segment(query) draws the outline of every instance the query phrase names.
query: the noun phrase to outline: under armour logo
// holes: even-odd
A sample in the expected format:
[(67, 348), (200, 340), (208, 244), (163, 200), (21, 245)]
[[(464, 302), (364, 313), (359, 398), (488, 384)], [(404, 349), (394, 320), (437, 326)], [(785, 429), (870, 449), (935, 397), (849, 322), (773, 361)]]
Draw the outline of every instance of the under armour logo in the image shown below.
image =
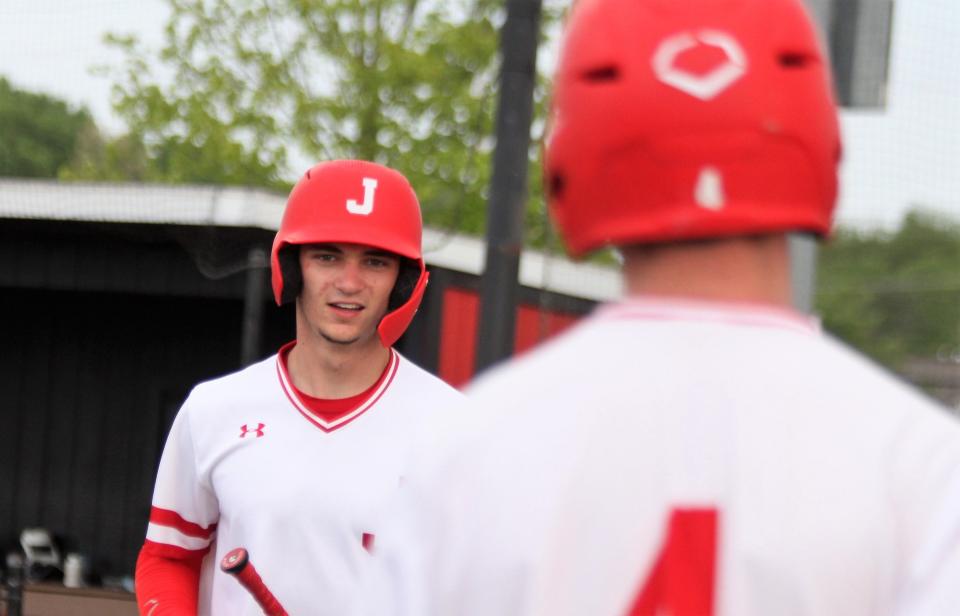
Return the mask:
[(378, 184), (377, 180), (373, 178), (365, 178), (362, 179), (362, 184), (364, 188), (364, 199), (362, 203), (358, 204), (356, 200), (352, 199), (348, 199), (346, 203), (346, 210), (352, 214), (363, 215), (368, 215), (373, 212), (374, 202), (374, 194)]
[(238, 438), (243, 438), (250, 434), (255, 434), (256, 438), (263, 437), (264, 433), (265, 424), (259, 422), (255, 428), (249, 428), (248, 424), (244, 424), (241, 428), (241, 432)]
[[(695, 34), (687, 32), (675, 35), (663, 41), (658, 48), (652, 60), (653, 69), (661, 81), (690, 95), (705, 101), (714, 98), (743, 76), (747, 70), (746, 56), (740, 44), (731, 36), (722, 32), (710, 30), (703, 30)], [(725, 56), (725, 60), (719, 65), (705, 74), (699, 75), (680, 68), (676, 64), (677, 58), (682, 54), (701, 45), (718, 48)]]

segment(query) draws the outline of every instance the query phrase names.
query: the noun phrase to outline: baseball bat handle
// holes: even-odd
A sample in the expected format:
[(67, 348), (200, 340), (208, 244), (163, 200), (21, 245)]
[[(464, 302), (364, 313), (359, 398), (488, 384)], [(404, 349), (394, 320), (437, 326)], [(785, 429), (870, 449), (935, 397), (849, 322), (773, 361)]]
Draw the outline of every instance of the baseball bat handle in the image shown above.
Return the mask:
[(260, 606), (266, 616), (288, 616), (287, 612), (265, 584), (249, 559), (249, 555), (244, 548), (235, 548), (225, 555), (220, 564), (221, 570), (234, 576), (243, 587), (247, 589)]

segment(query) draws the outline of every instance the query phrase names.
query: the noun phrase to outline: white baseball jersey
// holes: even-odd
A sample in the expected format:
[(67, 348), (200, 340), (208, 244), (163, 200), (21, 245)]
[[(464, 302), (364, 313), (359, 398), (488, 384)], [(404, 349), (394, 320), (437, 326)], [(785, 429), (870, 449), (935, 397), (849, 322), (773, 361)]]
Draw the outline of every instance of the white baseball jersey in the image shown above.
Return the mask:
[(203, 566), (199, 614), (262, 615), (260, 609), (239, 582), (219, 570), (220, 559), (233, 548), (244, 547), (267, 586), (290, 614), (342, 615), (348, 602), (354, 598), (357, 582), (372, 556), (363, 546), (378, 534), (385, 504), (394, 496), (405, 470), (414, 432), (461, 402), (461, 394), (392, 350), (387, 372), (366, 402), (331, 424), (311, 413), (298, 397), (282, 362), (276, 355), (241, 371), (197, 386), (190, 394), (173, 423), (159, 467), (147, 537), (148, 546), (161, 555), (211, 549)]
[(366, 613), (412, 616), (564, 615), (791, 616), (943, 615), (960, 613), (960, 426), (943, 410), (819, 331), (816, 322), (789, 311), (756, 306), (634, 299), (603, 307), (559, 339), (485, 377), (467, 391), (473, 413), (458, 434), (435, 435), (452, 443), (440, 459), (425, 457), (410, 476), (397, 532), (381, 545)]

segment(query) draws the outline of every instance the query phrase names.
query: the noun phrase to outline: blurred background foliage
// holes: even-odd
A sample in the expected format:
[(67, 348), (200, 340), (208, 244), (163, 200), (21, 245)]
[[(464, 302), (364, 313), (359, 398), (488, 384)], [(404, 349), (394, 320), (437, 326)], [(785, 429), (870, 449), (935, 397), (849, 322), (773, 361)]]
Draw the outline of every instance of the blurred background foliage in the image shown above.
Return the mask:
[(5, 176), (46, 178), (55, 177), (70, 161), (84, 135), (97, 129), (88, 110), (72, 108), (65, 102), (46, 95), (17, 89), (6, 79), (0, 76), (0, 133), (3, 137), (0, 141), (0, 174)]
[[(478, 234), (484, 231), (486, 194), (489, 185), (498, 74), (498, 30), (505, 17), (501, 0), (361, 0), (309, 1), (170, 0), (171, 16), (166, 28), (163, 49), (145, 50), (136, 39), (112, 36), (108, 42), (124, 51), (124, 66), (103, 69), (114, 83), (114, 106), (129, 128), (131, 141), (142, 145), (146, 156), (143, 180), (193, 182), (251, 185), (284, 190), (314, 161), (338, 158), (370, 159), (401, 170), (417, 189), (428, 225)], [(114, 161), (103, 158), (71, 168), (73, 176), (94, 179), (115, 174)], [(541, 76), (536, 96), (538, 118), (543, 118), (546, 80)], [(542, 195), (536, 182), (530, 210), (542, 209)], [(547, 25), (559, 17), (548, 1), (543, 15)], [(533, 237), (546, 235), (539, 227)]]
[[(20, 90), (0, 77), (0, 175), (75, 180), (234, 184), (286, 191), (305, 168), (317, 160), (348, 157), (375, 160), (404, 171), (419, 192), (427, 225), (475, 235), (483, 234), (496, 102), (498, 30), (505, 16), (498, 0), (450, 0), (441, 3), (412, 0), (260, 1), (170, 0), (171, 13), (162, 50), (146, 50), (133, 38), (111, 37), (109, 43), (125, 51), (123, 65), (100, 69), (113, 80), (115, 107), (130, 130), (121, 136), (104, 135), (87, 112), (49, 96)], [(960, 363), (960, 221), (929, 214), (918, 205), (895, 231), (840, 228), (820, 250), (815, 307), (826, 329), (895, 371), (917, 358)], [(537, 85), (526, 234), (528, 245), (558, 249), (544, 207), (538, 164), (548, 81), (541, 74)], [(547, 1), (543, 19), (547, 25), (560, 18), (560, 3)]]
[(928, 358), (960, 363), (960, 221), (928, 213), (918, 206), (908, 214), (895, 232), (867, 231), (840, 228), (821, 249), (817, 274), (816, 311), (822, 316), (825, 328), (885, 365), (899, 371), (909, 359)]

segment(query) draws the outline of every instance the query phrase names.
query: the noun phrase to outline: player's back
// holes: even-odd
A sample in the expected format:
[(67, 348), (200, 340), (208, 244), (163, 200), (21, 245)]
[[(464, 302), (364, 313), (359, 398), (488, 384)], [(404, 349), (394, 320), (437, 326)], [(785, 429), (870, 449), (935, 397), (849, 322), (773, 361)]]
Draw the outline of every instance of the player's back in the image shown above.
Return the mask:
[(946, 581), (947, 567), (960, 564), (960, 486), (960, 429), (931, 403), (822, 334), (812, 322), (790, 312), (756, 308), (636, 300), (604, 308), (570, 334), (477, 384), (470, 393), (479, 409), (489, 413), (447, 472), (450, 484), (441, 488), (445, 519), (439, 527), (445, 554), (436, 558), (437, 594), (426, 601), (433, 613), (484, 614), (622, 614), (635, 604), (642, 613), (757, 615), (893, 613), (921, 597), (947, 599), (947, 595), (925, 594), (924, 580)]

